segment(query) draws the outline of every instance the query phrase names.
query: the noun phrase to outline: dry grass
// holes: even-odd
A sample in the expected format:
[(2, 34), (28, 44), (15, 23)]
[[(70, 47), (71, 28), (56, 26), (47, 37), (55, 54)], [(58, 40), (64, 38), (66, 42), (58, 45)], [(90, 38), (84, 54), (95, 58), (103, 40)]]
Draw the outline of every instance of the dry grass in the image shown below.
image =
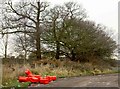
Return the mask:
[[(94, 64), (94, 65), (91, 63), (78, 63), (70, 61), (64, 60), (66, 61), (54, 60), (49, 60), (49, 61), (46, 59), (41, 62), (43, 63), (38, 62), (38, 63), (34, 65), (36, 65), (35, 68), (31, 68), (31, 65), (29, 64), (27, 64), (23, 66), (24, 65), (19, 65), (17, 64), (10, 67), (11, 66), (5, 65), (3, 67), (3, 85), (7, 85), (6, 83), (10, 80), (17, 80), (18, 76), (25, 76), (24, 70), (25, 71), (26, 69), (30, 69), (31, 70), (33, 74), (38, 74), (43, 76), (50, 75), (56, 75), (58, 77), (65, 77), (78, 76), (85, 75), (94, 74), (92, 75), (103, 73), (107, 73), (112, 71), (110, 69), (107, 65), (106, 69), (104, 65), (104, 69), (103, 66), (97, 65)], [(45, 63), (43, 62), (47, 62), (47, 64)]]

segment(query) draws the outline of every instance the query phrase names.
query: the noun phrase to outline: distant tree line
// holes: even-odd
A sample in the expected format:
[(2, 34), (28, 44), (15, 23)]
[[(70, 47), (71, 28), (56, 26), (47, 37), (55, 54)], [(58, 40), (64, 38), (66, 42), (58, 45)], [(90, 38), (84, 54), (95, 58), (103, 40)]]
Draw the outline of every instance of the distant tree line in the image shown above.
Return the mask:
[[(20, 54), (24, 55), (22, 56), (25, 60), (26, 61), (28, 55), (29, 59), (34, 59), (41, 60), (43, 56), (49, 57), (47, 56), (53, 57), (59, 60), (61, 56), (64, 56), (68, 58), (73, 61), (86, 61), (90, 59), (92, 57), (100, 58), (101, 59), (110, 58), (116, 48), (116, 43), (105, 31), (107, 28), (104, 26), (96, 23), (87, 19), (87, 15), (85, 9), (80, 6), (79, 4), (72, 2), (68, 2), (62, 5), (57, 5), (53, 7), (49, 7), (51, 6), (46, 2), (24, 2), (24, 1), (17, 3), (12, 3), (12, 1), (8, 1), (10, 2), (6, 2), (3, 11), (3, 17), (1, 34), (2, 34), (3, 38), (5, 35), (14, 34), (15, 38), (15, 51)], [(6, 53), (5, 56), (6, 58)]]

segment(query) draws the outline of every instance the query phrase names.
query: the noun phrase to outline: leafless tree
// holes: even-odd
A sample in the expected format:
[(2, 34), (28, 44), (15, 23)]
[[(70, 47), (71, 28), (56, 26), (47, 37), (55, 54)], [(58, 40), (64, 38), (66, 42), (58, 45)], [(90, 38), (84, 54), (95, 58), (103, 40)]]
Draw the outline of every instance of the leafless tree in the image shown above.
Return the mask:
[[(20, 33), (33, 33), (35, 37), (36, 45), (36, 53), (38, 61), (40, 58), (41, 60), (41, 31), (42, 33), (41, 29), (40, 29), (44, 19), (45, 15), (41, 13), (44, 13), (42, 12), (46, 11), (47, 7), (49, 6), (48, 3), (44, 2), (39, 2), (40, 1), (36, 2), (20, 2), (16, 4), (16, 3), (13, 4), (12, 2), (8, 2), (5, 4), (6, 6), (4, 10), (5, 11), (4, 15), (5, 14), (3, 21), (4, 19), (6, 22), (5, 21), (2, 27), (3, 28), (2, 32), (3, 36), (5, 34)], [(24, 28), (22, 27), (26, 27), (26, 30), (18, 29), (19, 28)], [(8, 32), (4, 32), (5, 29), (8, 29)], [(25, 19), (27, 21), (25, 25), (24, 23)], [(7, 21), (6, 20), (7, 18)]]

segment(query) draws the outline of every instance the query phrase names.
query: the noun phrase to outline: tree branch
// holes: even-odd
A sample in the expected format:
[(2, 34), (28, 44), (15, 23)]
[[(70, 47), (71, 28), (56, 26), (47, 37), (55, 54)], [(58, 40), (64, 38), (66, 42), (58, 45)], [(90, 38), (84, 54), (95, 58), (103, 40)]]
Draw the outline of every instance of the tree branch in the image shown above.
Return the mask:
[(37, 22), (33, 19), (29, 17), (31, 16), (29, 16), (25, 15), (17, 12), (12, 6), (12, 4), (8, 3), (8, 4), (15, 14), (16, 13), (18, 15), (24, 17), (22, 18), (27, 18), (35, 23)]
[(15, 31), (11, 32), (1, 32), (2, 35), (7, 34), (20, 33), (34, 33), (36, 32), (24, 31)]
[(32, 26), (25, 24), (26, 27), (28, 27), (36, 29), (34, 26)]

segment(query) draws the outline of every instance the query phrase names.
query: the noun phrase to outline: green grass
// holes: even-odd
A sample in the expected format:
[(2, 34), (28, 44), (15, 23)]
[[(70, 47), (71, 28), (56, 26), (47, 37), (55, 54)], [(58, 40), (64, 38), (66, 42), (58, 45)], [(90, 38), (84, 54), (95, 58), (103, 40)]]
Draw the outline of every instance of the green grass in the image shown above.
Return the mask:
[(29, 83), (30, 82), (21, 83), (17, 82), (19, 81), (17, 80), (13, 79), (15, 80), (10, 80), (4, 83), (3, 86), (6, 87), (27, 87)]

